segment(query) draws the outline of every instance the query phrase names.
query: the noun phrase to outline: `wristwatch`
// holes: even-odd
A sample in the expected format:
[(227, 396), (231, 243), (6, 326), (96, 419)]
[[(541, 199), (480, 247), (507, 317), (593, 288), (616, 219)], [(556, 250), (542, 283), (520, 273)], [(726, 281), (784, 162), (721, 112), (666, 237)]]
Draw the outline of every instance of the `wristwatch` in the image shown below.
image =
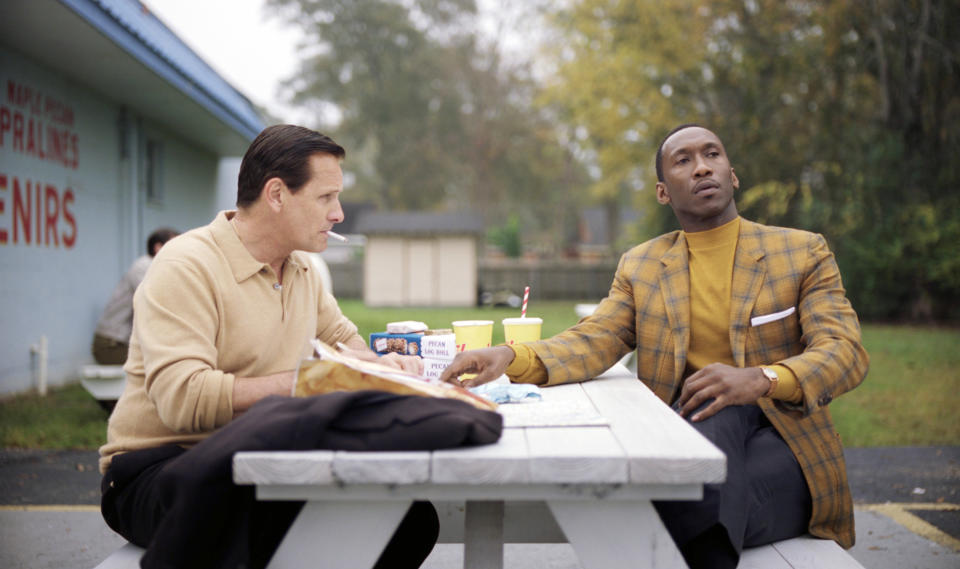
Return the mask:
[(775, 391), (778, 385), (779, 379), (778, 374), (773, 369), (765, 367), (760, 367), (763, 374), (770, 382), (770, 386), (768, 390), (764, 395), (764, 397), (771, 397)]

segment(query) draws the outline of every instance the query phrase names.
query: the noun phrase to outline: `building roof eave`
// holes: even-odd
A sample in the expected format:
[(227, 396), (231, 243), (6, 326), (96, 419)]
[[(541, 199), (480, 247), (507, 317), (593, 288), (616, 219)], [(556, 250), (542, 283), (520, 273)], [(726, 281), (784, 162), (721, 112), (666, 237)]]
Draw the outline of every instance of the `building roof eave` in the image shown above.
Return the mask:
[(222, 156), (241, 155), (249, 143), (265, 125), (254, 105), (209, 66), (140, 2), (132, 0), (16, 0), (0, 6), (0, 42), (61, 73), (68, 78), (97, 92), (178, 133), (203, 148)]

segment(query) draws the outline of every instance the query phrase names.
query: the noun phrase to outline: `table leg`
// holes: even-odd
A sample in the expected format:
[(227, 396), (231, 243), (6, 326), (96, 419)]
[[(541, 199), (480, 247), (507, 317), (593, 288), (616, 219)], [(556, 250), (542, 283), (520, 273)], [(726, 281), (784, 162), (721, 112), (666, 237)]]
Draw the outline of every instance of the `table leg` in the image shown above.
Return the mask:
[(382, 502), (356, 501), (313, 502), (308, 501), (288, 531), (269, 564), (267, 569), (293, 569), (323, 567), (329, 569), (359, 569), (372, 567), (376, 561), (411, 505), (412, 501), (386, 501)]
[(503, 569), (503, 539), (504, 501), (467, 501), (466, 506), (464, 528), (464, 569)]
[(641, 568), (662, 569), (688, 568), (680, 553), (652, 505), (649, 501), (574, 501), (550, 500), (548, 504), (556, 520), (574, 549), (584, 569), (630, 569)]

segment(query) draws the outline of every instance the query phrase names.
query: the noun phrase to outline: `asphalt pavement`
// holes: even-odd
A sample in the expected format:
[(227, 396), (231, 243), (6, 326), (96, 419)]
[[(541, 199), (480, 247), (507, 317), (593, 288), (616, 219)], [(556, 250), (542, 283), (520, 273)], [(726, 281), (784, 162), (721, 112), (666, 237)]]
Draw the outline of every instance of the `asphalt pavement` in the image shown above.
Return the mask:
[[(851, 448), (846, 450), (849, 478), (855, 504), (858, 544), (849, 552), (867, 569), (960, 569), (960, 446), (936, 447)], [(104, 524), (97, 508), (100, 476), (97, 469), (97, 454), (92, 451), (44, 451), (9, 449), (0, 451), (0, 569), (90, 569), (125, 542)], [(516, 545), (505, 546), (505, 567), (520, 569), (580, 569), (576, 557), (569, 545)], [(463, 549), (461, 545), (439, 544), (423, 568), (427, 569), (450, 569), (462, 566)]]

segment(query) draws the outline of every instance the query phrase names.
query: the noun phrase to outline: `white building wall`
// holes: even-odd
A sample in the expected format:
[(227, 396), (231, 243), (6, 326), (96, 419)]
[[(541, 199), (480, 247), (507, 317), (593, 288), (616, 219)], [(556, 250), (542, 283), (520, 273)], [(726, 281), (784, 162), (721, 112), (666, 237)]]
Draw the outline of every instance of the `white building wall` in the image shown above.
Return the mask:
[(218, 166), (217, 181), (216, 185), (217, 189), (215, 208), (217, 211), (226, 210), (232, 210), (236, 209), (237, 188), (240, 165), (242, 161), (242, 157), (227, 157), (221, 159)]
[[(218, 158), (212, 153), (190, 146), (159, 126), (125, 111), (121, 102), (110, 101), (0, 45), (0, 394), (23, 391), (33, 387), (38, 363), (30, 348), (45, 336), (49, 344), (48, 385), (59, 385), (76, 379), (79, 366), (93, 362), (89, 349), (95, 324), (112, 289), (129, 264), (145, 251), (146, 236), (158, 226), (171, 226), (182, 231), (210, 222), (216, 211)], [(163, 198), (153, 202), (145, 195), (143, 153), (147, 139), (160, 143), (162, 158), (159, 174)], [(53, 151), (53, 132), (66, 143), (64, 151)]]

